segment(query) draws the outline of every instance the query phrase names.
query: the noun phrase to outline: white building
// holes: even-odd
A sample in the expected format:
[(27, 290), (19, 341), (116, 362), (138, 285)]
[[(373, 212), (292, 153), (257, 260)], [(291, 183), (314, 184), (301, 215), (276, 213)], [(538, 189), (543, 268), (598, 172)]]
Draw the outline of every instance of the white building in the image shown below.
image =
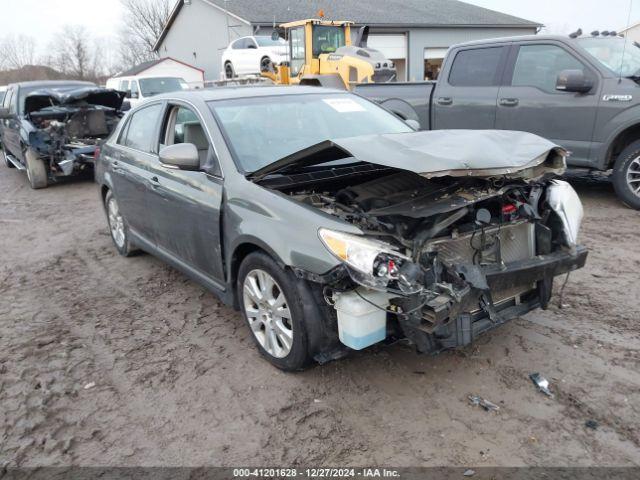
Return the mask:
[(165, 57), (140, 64), (126, 71), (120, 73), (107, 81), (107, 86), (114, 88), (120, 88), (111, 85), (128, 80), (143, 78), (172, 77), (178, 77), (184, 79), (187, 84), (192, 88), (202, 88), (204, 83), (204, 70), (180, 60), (169, 57)]

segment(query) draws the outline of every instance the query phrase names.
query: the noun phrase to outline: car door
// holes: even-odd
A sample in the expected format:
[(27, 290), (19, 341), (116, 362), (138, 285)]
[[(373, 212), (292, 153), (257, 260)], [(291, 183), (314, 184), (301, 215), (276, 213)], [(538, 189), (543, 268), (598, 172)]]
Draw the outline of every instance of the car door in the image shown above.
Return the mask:
[(492, 45), (452, 51), (452, 63), (447, 75), (440, 75), (433, 100), (433, 124), (435, 129), (493, 129), (495, 124), (496, 106), (500, 81), (506, 62), (508, 51), (508, 45)]
[[(598, 104), (598, 75), (587, 63), (560, 43), (546, 41), (526, 43), (514, 46), (510, 57), (509, 66), (505, 74), (505, 85), (499, 89), (496, 128), (531, 132), (557, 143), (572, 152), (570, 159), (572, 163), (587, 164), (596, 117)], [(559, 91), (555, 89), (557, 78), (561, 70), (581, 70), (594, 81), (594, 87), (586, 94)]]
[(5, 97), (4, 106), (9, 109), (10, 117), (3, 120), (3, 136), (2, 141), (6, 151), (16, 158), (24, 162), (21, 145), (20, 132), (21, 120), (19, 116), (18, 105), (19, 88), (14, 86), (7, 93)]
[(130, 115), (119, 136), (111, 158), (108, 161), (113, 180), (113, 186), (117, 201), (124, 218), (133, 233), (151, 242), (153, 241), (153, 224), (147, 208), (147, 193), (150, 188), (150, 181), (151, 175), (149, 166), (157, 157), (157, 141), (160, 122), (164, 105), (163, 102), (157, 102), (134, 111)]
[(169, 103), (163, 123), (164, 126), (160, 136), (160, 147), (181, 143), (193, 143), (199, 152), (201, 167), (199, 171), (189, 171), (171, 168), (162, 164), (157, 157), (151, 165), (152, 181), (149, 204), (149, 214), (153, 219), (153, 228), (157, 248), (167, 254), (182, 265), (222, 287), (224, 280), (222, 264), (220, 229), (220, 213), (223, 191), (223, 183), (214, 148), (207, 131), (201, 114), (192, 106), (177, 101)]
[(255, 74), (260, 72), (260, 68), (261, 52), (255, 40), (251, 37), (247, 37), (245, 40), (246, 69), (246, 73), (251, 74)]

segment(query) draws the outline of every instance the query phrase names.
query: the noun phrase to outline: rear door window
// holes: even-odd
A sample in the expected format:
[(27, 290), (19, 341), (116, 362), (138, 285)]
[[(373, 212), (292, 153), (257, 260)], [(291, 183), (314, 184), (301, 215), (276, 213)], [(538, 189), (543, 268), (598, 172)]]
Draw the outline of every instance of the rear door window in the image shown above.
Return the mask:
[(126, 132), (120, 140), (119, 144), (147, 153), (157, 153), (157, 142), (158, 123), (162, 110), (162, 104), (154, 104), (133, 112), (126, 127)]
[(449, 77), (449, 84), (453, 86), (493, 86), (498, 85), (501, 72), (501, 63), (503, 52), (505, 47), (500, 46), (459, 51), (455, 56)]

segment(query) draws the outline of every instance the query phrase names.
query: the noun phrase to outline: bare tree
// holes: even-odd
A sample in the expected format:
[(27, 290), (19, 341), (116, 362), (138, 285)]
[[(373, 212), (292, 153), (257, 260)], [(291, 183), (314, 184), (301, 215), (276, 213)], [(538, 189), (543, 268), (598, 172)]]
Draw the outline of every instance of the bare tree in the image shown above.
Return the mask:
[(0, 70), (8, 70), (19, 69), (25, 66), (35, 64), (36, 56), (36, 42), (33, 37), (21, 34), (19, 35), (8, 35), (0, 40)]
[(122, 62), (128, 66), (133, 65), (156, 58), (153, 48), (168, 20), (174, 0), (121, 0), (125, 13), (123, 26), (120, 33), (121, 52)]
[(78, 79), (87, 79), (94, 80), (100, 75), (99, 52), (90, 35), (85, 27), (77, 25), (73, 26), (67, 24), (61, 31), (52, 41), (50, 49), (51, 55), (47, 63), (58, 70), (71, 77)]

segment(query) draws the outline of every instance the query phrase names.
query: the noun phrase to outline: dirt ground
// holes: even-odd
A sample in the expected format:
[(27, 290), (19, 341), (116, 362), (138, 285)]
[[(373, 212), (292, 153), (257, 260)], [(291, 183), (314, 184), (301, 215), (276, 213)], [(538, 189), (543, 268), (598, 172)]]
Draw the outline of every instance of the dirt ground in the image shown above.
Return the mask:
[[(433, 357), (415, 354), (409, 346), (375, 347), (335, 362), (292, 375), (280, 372), (261, 359), (239, 314), (223, 305), (201, 287), (148, 254), (124, 259), (112, 248), (96, 185), (86, 180), (69, 182), (38, 191), (30, 190), (25, 175), (1, 165), (0, 170), (0, 466), (72, 465), (181, 466), (221, 465), (318, 466), (497, 466), (640, 465), (640, 247), (640, 213), (621, 206), (607, 182), (574, 181), (587, 209), (581, 239), (591, 250), (587, 268), (571, 275), (560, 310), (557, 296), (549, 311), (535, 311), (481, 337), (473, 346)], [(538, 392), (527, 376), (537, 370), (550, 379), (555, 399)], [(478, 394), (501, 406), (498, 412), (487, 412), (467, 401), (470, 394)], [(595, 430), (585, 427), (587, 420), (598, 422)]]

